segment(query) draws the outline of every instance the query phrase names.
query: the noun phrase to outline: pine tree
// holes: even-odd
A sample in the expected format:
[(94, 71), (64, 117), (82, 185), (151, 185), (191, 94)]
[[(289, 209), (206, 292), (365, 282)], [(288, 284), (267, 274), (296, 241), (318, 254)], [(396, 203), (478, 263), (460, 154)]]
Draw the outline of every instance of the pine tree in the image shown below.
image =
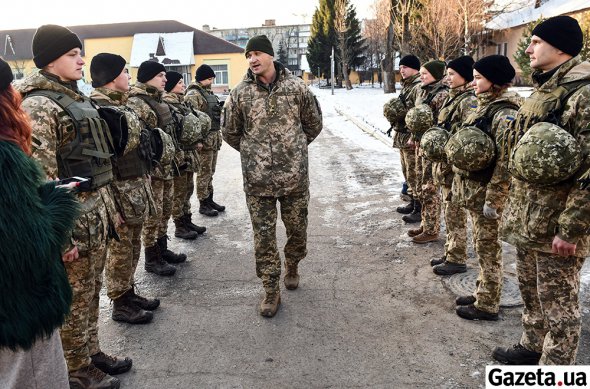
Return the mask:
[(584, 13), (579, 21), (581, 27), (583, 32), (584, 38), (584, 44), (580, 56), (582, 60), (590, 60), (590, 11), (585, 13)]
[(347, 42), (349, 55), (348, 64), (350, 69), (354, 70), (363, 65), (365, 58), (364, 53), (366, 49), (366, 39), (362, 37), (361, 25), (358, 19), (354, 5), (350, 5), (348, 9), (346, 20), (349, 27), (347, 34)]
[(514, 54), (513, 58), (518, 65), (521, 71), (521, 82), (525, 84), (531, 84), (532, 82), (531, 76), (532, 72), (530, 65), (530, 61), (529, 57), (525, 52), (528, 47), (530, 43), (530, 39), (532, 35), (532, 31), (538, 24), (544, 20), (543, 18), (539, 18), (537, 21), (529, 23), (525, 29), (522, 36), (517, 45), (517, 49), (515, 54)]
[(333, 12), (334, 0), (320, 0), (320, 3), (313, 16), (311, 28), (311, 34), (307, 50), (307, 59), (310, 66), (310, 69), (315, 76), (320, 77), (323, 75), (328, 80), (331, 76), (331, 61), (330, 59), (332, 48), (335, 44), (335, 35), (333, 17)]
[(288, 55), (286, 50), (285, 49), (283, 40), (282, 39), (279, 43), (277, 55), (278, 59), (278, 63), (279, 62), (286, 66), (288, 65)]

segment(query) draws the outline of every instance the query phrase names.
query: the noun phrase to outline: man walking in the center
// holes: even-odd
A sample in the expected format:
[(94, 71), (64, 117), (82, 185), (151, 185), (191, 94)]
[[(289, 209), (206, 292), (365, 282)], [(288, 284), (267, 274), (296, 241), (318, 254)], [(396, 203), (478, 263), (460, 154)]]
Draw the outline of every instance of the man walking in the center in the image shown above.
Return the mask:
[(224, 106), (221, 123), (224, 140), (232, 147), (240, 152), (246, 198), (253, 228), (257, 276), (262, 279), (266, 294), (260, 305), (260, 315), (273, 318), (280, 303), (280, 283), (281, 266), (276, 237), (277, 202), (280, 203), (281, 218), (286, 227), (287, 241), (284, 249), (286, 274), (284, 280), (286, 289), (296, 289), (299, 283), (298, 264), (307, 254), (307, 218), (309, 197), (308, 146), (322, 130), (322, 119), (321, 110), (315, 97), (303, 82), (282, 65), (273, 61), (274, 53), (271, 42), (265, 35), (252, 37), (246, 45), (245, 54), (250, 68), (242, 82), (233, 89)]

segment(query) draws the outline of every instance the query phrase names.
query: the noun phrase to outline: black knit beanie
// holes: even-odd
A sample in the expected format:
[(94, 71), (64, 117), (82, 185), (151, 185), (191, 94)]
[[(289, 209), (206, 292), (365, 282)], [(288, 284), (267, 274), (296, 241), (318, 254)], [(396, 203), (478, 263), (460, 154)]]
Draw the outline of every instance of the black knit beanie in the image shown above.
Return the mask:
[(413, 69), (418, 70), (420, 70), (420, 62), (418, 58), (416, 56), (412, 55), (407, 55), (403, 57), (402, 57), (400, 61), (399, 62), (399, 66), (406, 66)]
[(569, 16), (557, 16), (548, 19), (540, 23), (533, 29), (532, 34), (542, 39), (563, 52), (572, 56), (577, 56), (580, 52), (583, 46), (583, 33), (577, 20)]
[(165, 90), (166, 92), (170, 92), (178, 83), (182, 78), (182, 74), (178, 72), (174, 71), (169, 71), (167, 72), (166, 73), (166, 78), (167, 80), (165, 86)]
[(437, 81), (441, 80), (444, 76), (444, 75), (446, 64), (444, 61), (436, 60), (432, 60), (422, 65), (435, 79)]
[(199, 67), (196, 72), (196, 80), (197, 82), (216, 77), (215, 73), (212, 68), (208, 65), (204, 64), (200, 66)]
[(124, 69), (126, 64), (126, 60), (122, 56), (109, 53), (100, 53), (92, 58), (90, 66), (90, 72), (92, 80), (92, 86), (95, 88), (101, 87), (109, 83), (118, 77)]
[(67, 28), (61, 26), (48, 24), (42, 26), (37, 29), (33, 38), (32, 44), (33, 60), (37, 68), (43, 68), (69, 51), (75, 48), (82, 48), (82, 44), (77, 35)]
[(270, 55), (270, 56), (274, 56), (274, 52), (272, 44), (266, 35), (261, 35), (250, 38), (245, 47), (245, 52), (246, 56), (249, 51), (258, 51), (266, 53)]
[(515, 70), (507, 57), (500, 55), (491, 55), (478, 60), (472, 67), (488, 80), (494, 84), (501, 86), (510, 83), (515, 76)]
[(12, 71), (8, 63), (1, 59), (0, 60), (0, 91), (3, 91), (8, 88), (8, 87), (13, 80), (14, 79)]
[(141, 63), (138, 70), (137, 79), (140, 83), (144, 83), (152, 79), (161, 72), (166, 72), (165, 66), (157, 62), (148, 60)]
[(452, 69), (458, 73), (461, 77), (465, 79), (465, 81), (470, 82), (473, 80), (473, 69), (474, 61), (471, 56), (462, 56), (453, 60), (448, 63), (447, 68)]

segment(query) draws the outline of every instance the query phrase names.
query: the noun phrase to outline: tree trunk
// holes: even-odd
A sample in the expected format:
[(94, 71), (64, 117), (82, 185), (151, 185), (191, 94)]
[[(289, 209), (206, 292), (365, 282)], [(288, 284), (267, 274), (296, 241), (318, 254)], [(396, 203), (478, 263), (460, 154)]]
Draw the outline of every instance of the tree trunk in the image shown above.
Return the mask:
[(347, 64), (344, 62), (342, 66), (342, 72), (345, 85), (347, 90), (349, 90), (353, 89), (352, 86), (350, 79), (349, 74), (348, 64)]
[(393, 23), (390, 23), (387, 32), (387, 41), (385, 57), (381, 62), (381, 68), (383, 76), (383, 85), (384, 93), (395, 93), (396, 90), (395, 85), (395, 74), (394, 69), (393, 50), (392, 52), (394, 34)]

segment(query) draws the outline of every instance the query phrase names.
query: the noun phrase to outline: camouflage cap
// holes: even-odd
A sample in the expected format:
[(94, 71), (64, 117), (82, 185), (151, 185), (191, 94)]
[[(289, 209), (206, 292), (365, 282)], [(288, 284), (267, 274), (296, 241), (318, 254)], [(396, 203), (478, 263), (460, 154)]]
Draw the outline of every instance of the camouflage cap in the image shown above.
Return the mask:
[(398, 123), (403, 120), (408, 110), (402, 100), (398, 98), (393, 98), (384, 105), (383, 110), (383, 114), (390, 124), (394, 125)]
[(405, 118), (405, 122), (407, 126), (410, 131), (417, 134), (421, 134), (430, 128), (433, 124), (433, 114), (431, 108), (426, 104), (421, 104), (413, 108), (408, 111)]
[(490, 165), (494, 159), (496, 150), (494, 142), (490, 137), (477, 127), (469, 126), (461, 129), (450, 137), (444, 149), (449, 163), (462, 170), (473, 172), (484, 169)]
[(580, 145), (574, 137), (562, 128), (554, 124), (546, 122), (541, 122), (530, 127), (517, 144), (512, 153), (509, 164), (510, 173), (525, 181), (543, 186), (556, 184), (573, 176), (582, 164), (582, 151)]
[(450, 135), (445, 129), (435, 126), (427, 130), (421, 138), (420, 147), (425, 157), (434, 162), (445, 162), (446, 160), (445, 147)]

